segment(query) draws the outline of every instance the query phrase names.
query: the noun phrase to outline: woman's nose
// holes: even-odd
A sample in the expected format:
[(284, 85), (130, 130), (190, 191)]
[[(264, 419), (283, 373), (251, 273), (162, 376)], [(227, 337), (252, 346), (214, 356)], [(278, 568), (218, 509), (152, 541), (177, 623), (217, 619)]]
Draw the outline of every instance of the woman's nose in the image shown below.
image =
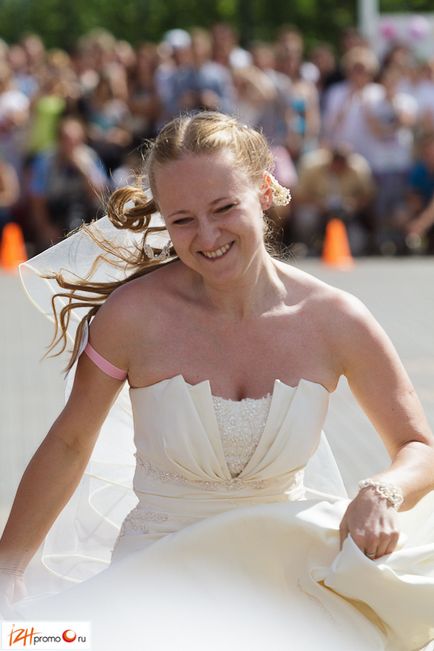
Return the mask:
[(197, 236), (198, 243), (200, 250), (213, 250), (216, 246), (220, 233), (217, 224), (213, 223), (210, 219), (207, 218), (199, 221)]

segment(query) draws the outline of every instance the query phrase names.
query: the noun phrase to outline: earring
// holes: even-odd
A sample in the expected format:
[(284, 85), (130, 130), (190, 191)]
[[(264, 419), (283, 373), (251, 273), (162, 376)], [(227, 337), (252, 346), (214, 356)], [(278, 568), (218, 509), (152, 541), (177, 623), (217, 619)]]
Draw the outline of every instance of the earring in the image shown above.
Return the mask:
[(170, 252), (172, 247), (172, 243), (170, 238), (167, 243), (164, 245), (159, 254), (155, 254), (153, 247), (147, 243), (145, 243), (143, 249), (146, 256), (151, 260), (155, 260), (160, 262), (164, 261), (170, 257)]
[(157, 260), (162, 261), (167, 260), (170, 256), (170, 252), (172, 247), (172, 243), (170, 239), (169, 239), (165, 245), (163, 247), (161, 251), (156, 257)]

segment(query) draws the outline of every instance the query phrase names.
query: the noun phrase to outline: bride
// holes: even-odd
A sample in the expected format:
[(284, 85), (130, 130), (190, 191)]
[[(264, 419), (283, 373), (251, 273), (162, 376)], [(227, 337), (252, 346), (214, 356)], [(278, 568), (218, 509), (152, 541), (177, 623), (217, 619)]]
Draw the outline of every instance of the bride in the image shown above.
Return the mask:
[[(5, 617), (91, 621), (94, 649), (216, 649), (228, 643), (235, 648), (384, 650), (418, 650), (434, 639), (434, 523), (431, 507), (423, 509), (434, 487), (434, 440), (411, 383), (388, 337), (360, 300), (274, 258), (269, 252), (265, 214), (272, 206), (289, 202), (289, 193), (271, 176), (272, 158), (263, 136), (230, 117), (208, 112), (174, 119), (160, 132), (146, 162), (152, 196), (130, 186), (116, 191), (109, 200), (108, 217), (117, 230), (135, 236), (125, 247), (97, 239), (96, 230), (85, 226), (84, 233), (104, 250), (84, 281), (58, 272), (50, 276), (64, 300), (56, 318), (65, 345), (72, 314), (81, 314), (69, 367), (77, 363), (70, 398), (25, 471), (0, 543), (1, 611)], [(134, 426), (135, 465), (133, 483), (135, 501), (112, 545), (109, 567), (82, 578), (81, 563), (96, 556), (70, 548), (76, 585), (48, 597), (26, 601), (24, 572), (55, 522), (66, 512), (87, 472), (98, 449), (100, 432), (127, 379)], [(330, 396), (342, 375), (384, 442), (392, 460), (388, 468), (362, 481), (353, 500), (321, 491), (332, 463), (318, 463), (318, 451), (327, 445), (321, 432)], [(103, 532), (84, 517), (80, 539), (98, 541)], [(111, 435), (122, 456), (121, 430), (112, 425)], [(106, 264), (104, 282), (91, 276), (98, 263)], [(165, 224), (154, 226), (157, 209)], [(311, 487), (303, 479), (310, 467)]]

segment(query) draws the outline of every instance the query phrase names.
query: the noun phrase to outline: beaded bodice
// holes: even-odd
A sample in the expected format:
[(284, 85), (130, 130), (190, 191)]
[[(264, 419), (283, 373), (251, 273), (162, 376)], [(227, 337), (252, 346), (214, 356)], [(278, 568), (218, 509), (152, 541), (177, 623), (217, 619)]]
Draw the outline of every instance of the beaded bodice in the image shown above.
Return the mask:
[(232, 477), (235, 478), (244, 468), (254, 453), (264, 429), (271, 403), (271, 393), (264, 397), (259, 399), (248, 398), (238, 401), (213, 396), (213, 404), (222, 442), (223, 452)]

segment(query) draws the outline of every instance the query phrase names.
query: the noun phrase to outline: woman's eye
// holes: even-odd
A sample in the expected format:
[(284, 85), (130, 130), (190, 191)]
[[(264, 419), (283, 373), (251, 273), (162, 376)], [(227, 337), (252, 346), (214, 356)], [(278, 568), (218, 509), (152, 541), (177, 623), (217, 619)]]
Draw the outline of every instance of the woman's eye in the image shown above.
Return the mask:
[(232, 203), (221, 207), (216, 210), (217, 213), (223, 213), (228, 211), (234, 207), (235, 205), (236, 204)]
[(184, 217), (186, 218), (181, 218), (177, 220), (173, 221), (173, 224), (180, 225), (186, 224), (190, 222), (191, 220), (191, 218), (189, 217)]

